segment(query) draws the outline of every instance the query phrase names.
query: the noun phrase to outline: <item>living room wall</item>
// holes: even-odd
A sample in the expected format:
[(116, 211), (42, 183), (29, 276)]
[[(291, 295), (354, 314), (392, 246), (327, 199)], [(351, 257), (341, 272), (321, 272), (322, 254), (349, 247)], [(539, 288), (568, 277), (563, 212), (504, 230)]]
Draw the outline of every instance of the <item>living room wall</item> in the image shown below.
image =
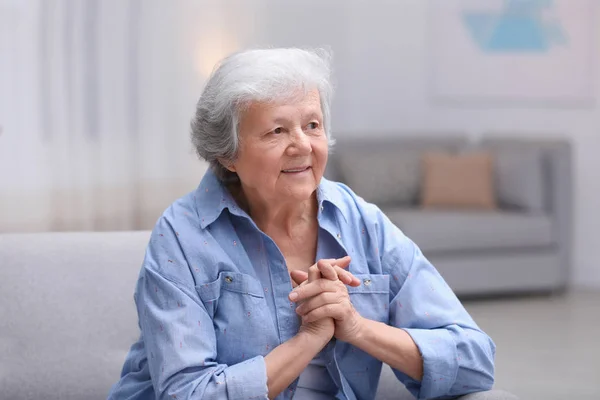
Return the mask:
[[(12, 231), (150, 228), (161, 211), (175, 198), (194, 188), (206, 166), (196, 160), (188, 145), (188, 123), (204, 80), (217, 60), (232, 50), (249, 46), (329, 46), (333, 50), (337, 87), (333, 108), (333, 129), (336, 136), (395, 135), (426, 131), (442, 135), (448, 132), (465, 132), (474, 140), (491, 131), (534, 137), (566, 135), (574, 145), (574, 283), (600, 286), (600, 242), (596, 233), (600, 220), (596, 208), (600, 201), (600, 182), (595, 175), (600, 169), (600, 107), (598, 102), (582, 107), (524, 107), (519, 105), (450, 107), (432, 101), (429, 88), (429, 12), (436, 0), (320, 1), (285, 2), (277, 0), (178, 1), (167, 6), (160, 0), (108, 0), (100, 2), (33, 1), (19, 2), (0, 0), (0, 177), (0, 231)], [(595, 94), (600, 93), (599, 80), (595, 80)]]

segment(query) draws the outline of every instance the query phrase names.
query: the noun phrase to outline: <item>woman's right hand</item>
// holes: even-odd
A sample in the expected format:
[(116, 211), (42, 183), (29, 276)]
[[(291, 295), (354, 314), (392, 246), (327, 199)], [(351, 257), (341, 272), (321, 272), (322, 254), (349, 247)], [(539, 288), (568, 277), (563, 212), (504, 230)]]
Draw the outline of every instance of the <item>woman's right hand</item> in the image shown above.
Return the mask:
[[(321, 271), (330, 273), (326, 278), (332, 280), (337, 280), (338, 276), (343, 282), (352, 286), (356, 286), (356, 283), (360, 284), (360, 281), (351, 274), (343, 269), (349, 266), (351, 258), (348, 256), (338, 259), (321, 259), (317, 263), (310, 267), (308, 273), (301, 271), (292, 271), (290, 274), (294, 283), (300, 286), (314, 281), (323, 278)], [(307, 323), (302, 323), (299, 332), (308, 334), (321, 339), (326, 343), (333, 337), (335, 329), (334, 319), (330, 317)], [(334, 270), (337, 274), (333, 274)]]

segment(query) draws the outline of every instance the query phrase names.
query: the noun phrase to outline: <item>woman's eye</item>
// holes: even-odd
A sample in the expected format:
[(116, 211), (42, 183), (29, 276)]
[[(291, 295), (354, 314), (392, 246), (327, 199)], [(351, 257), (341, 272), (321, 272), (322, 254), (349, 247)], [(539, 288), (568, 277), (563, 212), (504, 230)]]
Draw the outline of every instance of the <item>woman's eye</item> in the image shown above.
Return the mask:
[(309, 123), (308, 127), (310, 128), (308, 129), (317, 129), (319, 125), (317, 122), (313, 122)]
[(283, 131), (284, 130), (280, 127), (277, 128), (272, 131), (272, 133), (277, 134), (281, 134)]

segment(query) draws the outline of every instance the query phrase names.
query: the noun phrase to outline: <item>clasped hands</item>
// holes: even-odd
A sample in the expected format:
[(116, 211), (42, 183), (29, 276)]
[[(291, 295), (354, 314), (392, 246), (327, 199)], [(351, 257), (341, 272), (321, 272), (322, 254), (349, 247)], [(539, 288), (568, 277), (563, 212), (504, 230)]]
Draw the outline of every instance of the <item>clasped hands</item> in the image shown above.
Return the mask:
[(350, 265), (350, 256), (337, 259), (322, 259), (308, 269), (308, 273), (300, 270), (291, 271), (290, 275), (293, 281), (297, 285), (289, 295), (289, 299), (297, 304), (296, 312), (302, 319), (301, 331), (324, 338), (328, 341), (333, 337), (346, 342), (350, 342), (357, 337), (361, 329), (363, 319), (353, 306), (350, 300), (347, 285), (355, 287), (361, 284), (360, 280), (344, 269)]

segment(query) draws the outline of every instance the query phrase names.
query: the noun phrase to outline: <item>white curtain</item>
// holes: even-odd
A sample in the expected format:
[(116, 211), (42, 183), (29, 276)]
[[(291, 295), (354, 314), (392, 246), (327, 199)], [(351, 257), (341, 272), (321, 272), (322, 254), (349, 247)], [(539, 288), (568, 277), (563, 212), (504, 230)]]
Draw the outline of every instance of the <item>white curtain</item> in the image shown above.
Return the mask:
[[(162, 211), (176, 198), (195, 189), (207, 166), (196, 158), (189, 141), (189, 123), (205, 79), (215, 62), (224, 55), (240, 47), (260, 43), (260, 2), (228, 1), (100, 0), (0, 0), (0, 232), (72, 230), (118, 230), (151, 228)], [(247, 18), (250, 6), (255, 17)]]

